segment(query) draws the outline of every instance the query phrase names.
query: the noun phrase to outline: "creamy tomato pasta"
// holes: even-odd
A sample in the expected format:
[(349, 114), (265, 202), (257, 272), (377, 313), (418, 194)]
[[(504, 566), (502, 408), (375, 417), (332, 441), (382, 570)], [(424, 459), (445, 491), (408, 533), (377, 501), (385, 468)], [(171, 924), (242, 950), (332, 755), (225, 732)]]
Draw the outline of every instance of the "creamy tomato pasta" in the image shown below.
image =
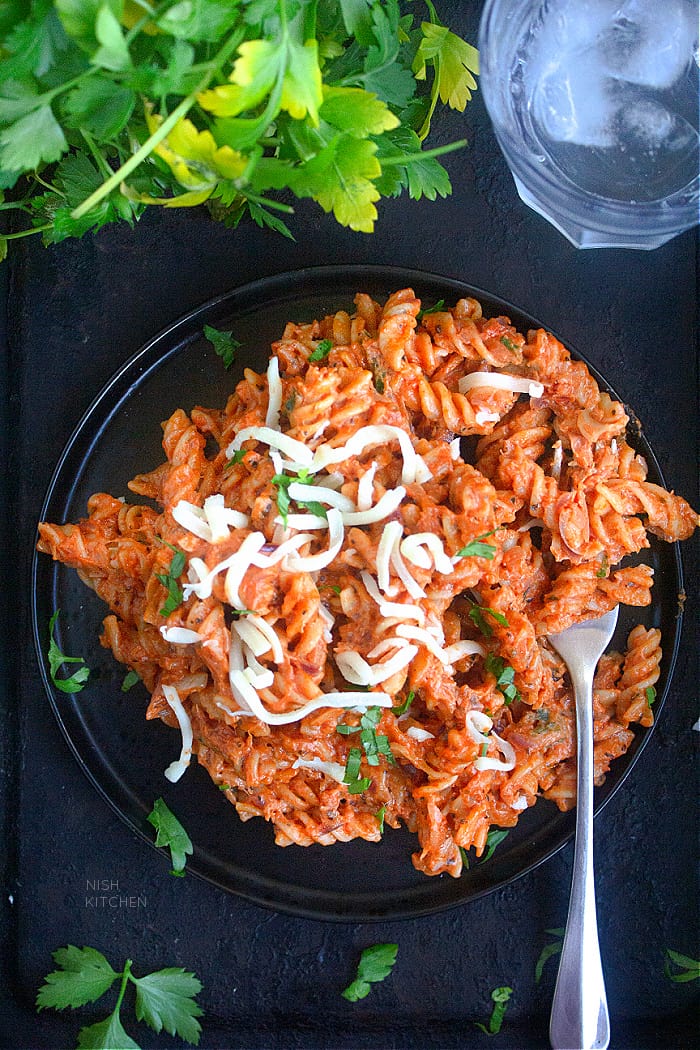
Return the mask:
[[(542, 330), (519, 334), (506, 317), (485, 318), (474, 299), (423, 310), (412, 289), (402, 289), (381, 305), (358, 293), (354, 311), (287, 325), (261, 375), (247, 369), (224, 408), (179, 409), (164, 423), (164, 464), (130, 482), (130, 491), (160, 509), (98, 492), (88, 502), (88, 517), (74, 525), (40, 524), (39, 549), (71, 567), (109, 606), (101, 642), (140, 677), (152, 696), (146, 714), (181, 730), (181, 751), (165, 775), (179, 780), (194, 754), (245, 820), (258, 816), (272, 822), (279, 845), (380, 839), (384, 827), (403, 823), (419, 837), (414, 866), (427, 874), (461, 874), (464, 849), (482, 853), (491, 825), (508, 828), (541, 796), (565, 810), (575, 803), (574, 714), (569, 678), (546, 636), (618, 605), (649, 604), (652, 568), (620, 561), (648, 546), (648, 532), (668, 541), (689, 537), (699, 520), (685, 501), (646, 480), (647, 465), (625, 440), (627, 415), (552, 335)], [(594, 695), (596, 781), (631, 744), (634, 724), (652, 724), (651, 691), (659, 675), (660, 631), (636, 626), (622, 651), (602, 657)]]

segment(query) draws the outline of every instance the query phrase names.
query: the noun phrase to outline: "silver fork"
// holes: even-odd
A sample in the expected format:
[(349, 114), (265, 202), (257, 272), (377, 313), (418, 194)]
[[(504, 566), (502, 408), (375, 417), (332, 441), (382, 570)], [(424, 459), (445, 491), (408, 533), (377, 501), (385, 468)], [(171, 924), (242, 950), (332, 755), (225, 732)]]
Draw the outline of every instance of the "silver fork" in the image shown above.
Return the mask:
[(593, 732), (592, 691), (595, 668), (613, 635), (618, 617), (618, 606), (601, 617), (575, 625), (560, 633), (549, 635), (549, 640), (568, 667), (575, 695), (577, 742), (577, 800), (574, 862), (567, 921), (551, 1012), (549, 1033), (552, 1050), (607, 1050), (610, 1037), (609, 1016), (598, 939), (593, 866)]

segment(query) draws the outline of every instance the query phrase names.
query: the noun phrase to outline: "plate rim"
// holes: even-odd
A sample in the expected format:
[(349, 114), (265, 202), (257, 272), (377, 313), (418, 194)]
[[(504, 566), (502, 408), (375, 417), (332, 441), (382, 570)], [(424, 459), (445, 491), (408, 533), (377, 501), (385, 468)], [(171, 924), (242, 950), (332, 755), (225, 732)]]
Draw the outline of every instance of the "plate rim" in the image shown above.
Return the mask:
[[(138, 347), (111, 375), (90, 402), (66, 440), (44, 493), (39, 520), (44, 520), (69, 457), (97, 411), (105, 407), (99, 430), (106, 426), (130, 395), (130, 387), (110, 406), (109, 395), (127, 375), (163, 343), (165, 353), (146, 370), (147, 377), (164, 361), (177, 354), (197, 336), (187, 330), (196, 322), (220, 312), (234, 313), (247, 299), (316, 281), (329, 286), (337, 282), (347, 283), (354, 278), (357, 290), (362, 290), (362, 282), (395, 280), (396, 289), (420, 283), (441, 285), (458, 297), (469, 295), (509, 316), (516, 314), (559, 338), (576, 359), (583, 361), (598, 384), (623, 404), (637, 432), (632, 435), (662, 485), (667, 487), (661, 467), (637, 417), (617, 391), (577, 347), (517, 305), (466, 281), (429, 271), (390, 265), (353, 264), (305, 267), (276, 273), (236, 286), (185, 312)], [(243, 874), (244, 886), (233, 886), (210, 871), (201, 870), (197, 859), (209, 858), (206, 851), (197, 850), (187, 863), (187, 872), (229, 893), (268, 909), (315, 920), (367, 923), (425, 917), (477, 900), (528, 874), (564, 848), (573, 839), (575, 811), (553, 815), (564, 827), (555, 842), (517, 870), (483, 886), (474, 887), (452, 899), (411, 903), (392, 908), (372, 908), (367, 894), (355, 895), (349, 907), (327, 905), (339, 895), (307, 886), (291, 889), (266, 876)], [(37, 594), (40, 556), (34, 544), (31, 568), (31, 622), (35, 656), (50, 707), (70, 750), (88, 781), (125, 825), (159, 854), (167, 855), (165, 848), (155, 846), (154, 838), (110, 794), (88, 766), (62, 714), (58, 696), (48, 676), (43, 648), (45, 628), (39, 624)], [(635, 727), (634, 752), (607, 792), (604, 785), (595, 791), (594, 814), (598, 815), (623, 785), (653, 735), (672, 683), (682, 635), (683, 610), (680, 604), (676, 614), (671, 653), (664, 652), (667, 672), (662, 695), (656, 698), (654, 724), (650, 727)], [(685, 585), (678, 541), (664, 545), (672, 557), (678, 591)], [(69, 502), (76, 479), (69, 484), (66, 498)], [(438, 879), (432, 876), (426, 886), (438, 885)], [(59, 563), (52, 563), (54, 582)], [(525, 849), (526, 843), (520, 843), (515, 850)], [(141, 382), (145, 375), (139, 374), (135, 382)], [(299, 893), (310, 903), (299, 901)]]

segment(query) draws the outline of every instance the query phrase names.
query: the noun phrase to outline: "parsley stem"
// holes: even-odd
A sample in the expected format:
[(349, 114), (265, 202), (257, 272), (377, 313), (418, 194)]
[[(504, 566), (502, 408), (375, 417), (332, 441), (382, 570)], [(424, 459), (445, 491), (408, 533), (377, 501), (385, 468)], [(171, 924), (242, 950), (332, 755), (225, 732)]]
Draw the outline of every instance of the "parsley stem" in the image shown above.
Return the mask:
[(123, 971), (121, 984), (117, 1000), (113, 1013), (118, 1016), (121, 1004), (123, 1000), (127, 984), (131, 976), (132, 959), (127, 959)]
[(237, 48), (243, 39), (244, 31), (239, 28), (227, 41), (214, 57), (207, 72), (192, 92), (186, 97), (145, 141), (135, 153), (95, 191), (71, 212), (72, 219), (79, 219), (90, 211), (105, 197), (120, 185), (167, 136), (172, 129), (185, 115), (197, 100), (197, 95), (202, 92), (230, 56)]
[(294, 214), (294, 208), (281, 202), (251, 193), (246, 191), (240, 194), (247, 200), (289, 214)]
[(432, 149), (411, 153), (405, 153), (378, 157), (382, 166), (393, 165), (403, 165), (408, 164), (414, 161), (420, 161), (445, 154), (466, 147), (469, 142), (465, 139), (461, 139), (444, 146), (436, 147)]
[(53, 224), (49, 223), (26, 230), (13, 233), (4, 234), (0, 234), (0, 240), (7, 241), (21, 238), (45, 231), (46, 230), (53, 228)]

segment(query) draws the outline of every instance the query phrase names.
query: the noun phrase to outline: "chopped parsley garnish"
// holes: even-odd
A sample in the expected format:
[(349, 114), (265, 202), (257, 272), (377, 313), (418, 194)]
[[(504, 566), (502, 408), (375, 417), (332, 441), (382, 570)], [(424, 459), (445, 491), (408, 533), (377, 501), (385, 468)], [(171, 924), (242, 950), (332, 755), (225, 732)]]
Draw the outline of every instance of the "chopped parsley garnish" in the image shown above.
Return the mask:
[(485, 742), (481, 745), (480, 753), (480, 757), (486, 757), (486, 756), (488, 752), (488, 744), (489, 743)]
[(414, 700), (415, 694), (414, 690), (411, 689), (401, 704), (391, 709), (393, 714), (398, 717), (406, 713)]
[(386, 804), (384, 804), (375, 815), (378, 823), (380, 834), (383, 834), (384, 830), (384, 824), (386, 809)]
[[(667, 947), (665, 951), (666, 957), (664, 963), (664, 973), (667, 978), (676, 983), (686, 983), (700, 978), (700, 962)], [(672, 973), (670, 963), (675, 964), (682, 972)]]
[(494, 529), (479, 536), (470, 542), (457, 553), (457, 557), (481, 557), (489, 560), (493, 560), (497, 549), (492, 545), (482, 542), (482, 541), (493, 534), (498, 530)]
[(492, 857), (497, 846), (508, 836), (510, 829), (492, 828), (489, 832), (486, 839), (486, 844), (487, 850), (485, 854), (481, 859), (481, 863), (488, 861)]
[(361, 752), (360, 748), (352, 747), (349, 751), (343, 781), (348, 787), (350, 794), (356, 794), (360, 793), (370, 786), (371, 780), (369, 777), (360, 777), (361, 759)]
[(517, 352), (519, 348), (513, 341), (506, 336), (502, 336), (500, 341), (509, 351), (513, 352)]
[(160, 540), (174, 552), (167, 574), (155, 573), (156, 577), (169, 593), (164, 605), (159, 611), (159, 615), (167, 617), (184, 601), (184, 594), (177, 581), (184, 571), (186, 560), (186, 556), (184, 552), (164, 540)]
[(121, 692), (127, 692), (140, 680), (140, 676), (136, 671), (132, 669), (124, 677), (121, 687)]
[(536, 963), (534, 973), (535, 979), (535, 983), (539, 985), (543, 972), (543, 968), (549, 958), (561, 953), (563, 945), (564, 928), (556, 928), (552, 929), (546, 929), (546, 933), (558, 939), (544, 946)]
[(521, 700), (521, 695), (514, 683), (514, 678), (515, 672), (513, 667), (509, 665), (500, 657), (493, 653), (488, 652), (485, 662), (485, 669), (496, 678), (496, 684), (498, 689), (502, 694), (507, 705), (511, 704), (515, 700)]
[(603, 554), (600, 567), (596, 572), (596, 578), (603, 578), (607, 577), (609, 569), (609, 562), (606, 554)]
[[(61, 652), (54, 638), (54, 628), (60, 612), (58, 608), (51, 617), (49, 623), (49, 647), (47, 653), (51, 679), (55, 687), (64, 693), (73, 694), (82, 690), (85, 686), (90, 674), (90, 670), (85, 664), (85, 660), (81, 657), (75, 657), (67, 656)], [(62, 665), (68, 663), (78, 663), (83, 665), (68, 678), (58, 678), (57, 674)]]
[(242, 345), (239, 341), (232, 337), (232, 331), (221, 331), (210, 325), (204, 325), (203, 332), (205, 336), (213, 347), (216, 354), (221, 358), (225, 368), (228, 370), (233, 363), (237, 349)]
[[(275, 474), (272, 479), (272, 483), (277, 489), (277, 504), (279, 513), (286, 527), (291, 500), (289, 494), (289, 488), (292, 483), (297, 482), (309, 486), (313, 486), (313, 477), (309, 475), (307, 468), (301, 468), (297, 475)], [(296, 498), (294, 502), (305, 508), (311, 513), (321, 517), (327, 517), (326, 508), (319, 502), (311, 499), (307, 500)]]
[(344, 723), (340, 723), (335, 727), (341, 735), (350, 735), (359, 732), (362, 745), (368, 764), (374, 766), (379, 765), (380, 756), (385, 757), (390, 764), (395, 764), (395, 759), (391, 750), (387, 735), (376, 733), (376, 728), (382, 716), (382, 709), (377, 705), (369, 708), (362, 715), (358, 726), (350, 726)]
[(460, 846), (459, 851), (462, 861), (464, 870), (469, 870), (470, 866), (470, 862), (468, 852), (465, 848)]
[(119, 1047), (123, 1050), (139, 1050), (139, 1046), (122, 1027), (120, 1012), (127, 985), (131, 983), (135, 988), (135, 1011), (137, 1020), (146, 1022), (157, 1034), (163, 1029), (193, 1045), (199, 1044), (201, 1027), (197, 1018), (204, 1013), (195, 1000), (202, 987), (195, 974), (178, 967), (172, 967), (153, 972), (138, 978), (131, 972), (132, 960), (127, 959), (122, 972), (116, 972), (105, 957), (94, 948), (69, 945), (54, 952), (53, 957), (58, 969), (47, 975), (37, 995), (36, 1006), (38, 1011), (48, 1007), (59, 1010), (80, 1007), (97, 1001), (111, 989), (115, 981), (121, 981), (116, 1004), (112, 1012), (104, 1019), (81, 1029), (78, 1038), (78, 1047), (95, 1050), (108, 1050)]
[(318, 343), (316, 347), (308, 357), (308, 361), (311, 363), (323, 360), (330, 352), (333, 346), (332, 340), (324, 339)]
[(486, 1035), (494, 1035), (500, 1032), (507, 1006), (512, 994), (512, 988), (503, 986), (493, 989), (491, 995), (494, 1005), (491, 1016), (488, 1023), (488, 1027), (482, 1023), (478, 1022), (474, 1022), (476, 1026), (482, 1030)]
[(445, 299), (439, 299), (433, 306), (420, 310), (416, 316), (416, 320), (419, 322), (427, 315), (443, 311), (445, 303)]
[(193, 845), (185, 829), (166, 804), (162, 798), (158, 798), (154, 803), (153, 808), (146, 820), (155, 828), (157, 833), (155, 845), (170, 848), (172, 868), (171, 874), (183, 878), (187, 855), (191, 855), (193, 851)]
[(398, 944), (381, 943), (369, 947), (363, 950), (358, 964), (356, 976), (352, 983), (341, 993), (349, 1002), (355, 1002), (366, 997), (370, 993), (370, 984), (383, 981), (391, 972), (395, 964), (398, 948)]
[(656, 698), (656, 690), (653, 686), (649, 686), (645, 688), (645, 693), (647, 704), (650, 708), (652, 706)]
[(485, 637), (491, 637), (493, 633), (493, 628), (487, 621), (484, 614), (489, 614), (497, 623), (508, 628), (509, 624), (505, 616), (492, 608), (473, 605), (468, 614), (472, 621)]
[(241, 462), (242, 462), (248, 450), (241, 449), (235, 451), (233, 455), (227, 462), (224, 467), (225, 470), (227, 470), (232, 466)]

